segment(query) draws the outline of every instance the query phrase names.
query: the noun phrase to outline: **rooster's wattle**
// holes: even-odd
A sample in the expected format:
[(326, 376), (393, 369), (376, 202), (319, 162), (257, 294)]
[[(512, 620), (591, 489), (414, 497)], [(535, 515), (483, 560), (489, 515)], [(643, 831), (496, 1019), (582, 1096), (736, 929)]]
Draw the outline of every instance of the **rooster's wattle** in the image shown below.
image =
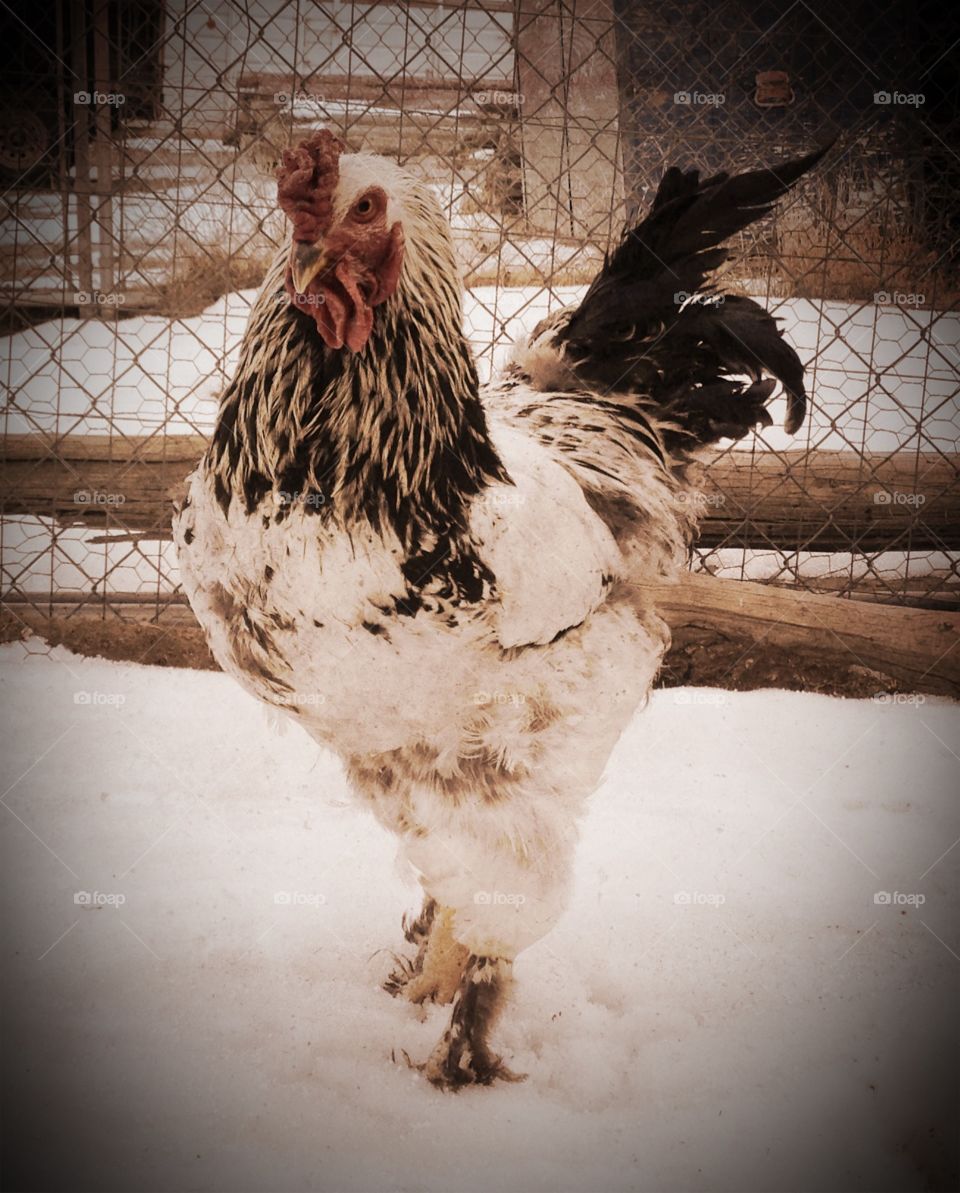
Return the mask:
[(400, 964), (386, 988), (411, 1000), (452, 1002), (451, 1022), (424, 1067), (431, 1081), (446, 1088), (510, 1075), (487, 1043), (515, 955), (547, 932), (564, 910), (580, 813), (621, 732), (650, 689), (669, 639), (666, 626), (637, 586), (682, 568), (696, 517), (694, 461), (701, 446), (770, 421), (765, 406), (778, 379), (787, 393), (789, 431), (801, 425), (805, 401), (802, 366), (769, 315), (750, 299), (716, 295), (704, 282), (726, 255), (719, 243), (764, 213), (821, 155), (731, 178), (668, 170), (647, 219), (625, 235), (580, 303), (543, 321), (495, 384), (481, 388), (461, 322), (461, 290), (448, 228), (430, 188), (390, 161), (345, 149), (325, 130), (283, 155), (278, 197), (293, 226), (293, 243), (273, 263), (249, 320), (235, 377), (222, 397), (215, 433), (174, 522), (184, 586), (218, 663), (254, 695), (284, 710), (343, 759), (357, 795), (398, 838), (425, 891), (424, 910), (405, 930), (417, 956)]

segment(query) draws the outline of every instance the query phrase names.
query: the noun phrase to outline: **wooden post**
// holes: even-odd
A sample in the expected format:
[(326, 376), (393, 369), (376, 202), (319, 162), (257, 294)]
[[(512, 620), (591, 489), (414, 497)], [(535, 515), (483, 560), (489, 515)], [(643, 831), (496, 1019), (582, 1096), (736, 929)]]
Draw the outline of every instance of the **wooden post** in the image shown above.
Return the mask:
[[(107, 103), (93, 105), (93, 116), (96, 136), (93, 152), (96, 174), (96, 195), (97, 263), (98, 291), (116, 298), (117, 280), (115, 269), (112, 187), (113, 159), (113, 111)], [(93, 19), (94, 85), (96, 92), (109, 95), (114, 89), (110, 66), (109, 15), (110, 0), (96, 0)], [(116, 302), (96, 304), (95, 314), (100, 318), (115, 319), (117, 314)]]
[[(75, 292), (88, 296), (88, 303), (80, 309), (92, 314), (90, 299), (95, 289), (93, 266), (92, 232), (93, 216), (91, 204), (92, 179), (90, 146), (91, 108), (89, 104), (72, 102), (74, 93), (94, 90), (87, 66), (87, 30), (85, 0), (71, 0), (70, 11), (71, 55), (74, 91), (71, 95), (71, 104), (75, 125), (73, 132), (74, 164), (73, 192), (77, 215), (77, 231), (75, 240), (77, 263)], [(72, 273), (70, 266), (72, 254), (69, 250), (64, 263), (66, 272)], [(71, 293), (67, 294), (68, 301), (76, 301)]]

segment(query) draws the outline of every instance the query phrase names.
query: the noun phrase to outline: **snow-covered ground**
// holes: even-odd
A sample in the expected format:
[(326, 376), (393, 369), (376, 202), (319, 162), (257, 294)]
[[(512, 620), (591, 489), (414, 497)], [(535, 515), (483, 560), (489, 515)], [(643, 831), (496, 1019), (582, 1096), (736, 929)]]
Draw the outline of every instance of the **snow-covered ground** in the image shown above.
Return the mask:
[(21, 1151), (6, 1162), (8, 1187), (99, 1190), (444, 1191), (859, 1191), (955, 1189), (957, 1020), (960, 719), (955, 705), (917, 697), (884, 703), (771, 692), (658, 691), (624, 736), (584, 827), (574, 899), (559, 927), (518, 961), (515, 996), (497, 1043), (526, 1082), (442, 1096), (390, 1054), (394, 1048), (422, 1060), (442, 1028), (443, 1011), (432, 1007), (425, 1020), (378, 989), (416, 887), (396, 866), (392, 840), (350, 802), (339, 765), (294, 728), (278, 736), (251, 699), (223, 676), (81, 660), (61, 650), (24, 660), (22, 645), (0, 650), (6, 721), (3, 764), (7, 1075), (13, 1091), (7, 1126), (20, 1133)]

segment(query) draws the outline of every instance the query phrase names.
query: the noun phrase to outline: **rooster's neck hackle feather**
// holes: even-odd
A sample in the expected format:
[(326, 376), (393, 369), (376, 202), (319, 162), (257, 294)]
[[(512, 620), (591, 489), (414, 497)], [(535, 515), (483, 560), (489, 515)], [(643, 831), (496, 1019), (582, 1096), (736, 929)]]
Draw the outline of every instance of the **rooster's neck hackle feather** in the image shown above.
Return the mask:
[[(358, 154), (339, 160), (340, 172), (385, 182), (402, 215), (407, 249), (397, 291), (379, 310), (369, 341), (359, 353), (326, 349), (310, 316), (292, 309), (285, 290), (286, 250), (275, 259), (257, 300), (242, 343), (238, 371), (223, 396), (209, 456), (218, 498), (225, 509), (234, 496), (251, 512), (269, 491), (281, 493), (284, 501), (347, 525), (361, 518), (378, 529), (391, 527), (405, 544), (415, 544), (432, 533), (464, 527), (468, 501), (490, 482), (507, 478), (489, 438), (472, 353), (462, 331), (461, 294), (453, 250), (443, 217), (427, 188), (383, 159)], [(293, 161), (281, 187), (293, 202), (305, 201), (297, 189), (311, 164)]]

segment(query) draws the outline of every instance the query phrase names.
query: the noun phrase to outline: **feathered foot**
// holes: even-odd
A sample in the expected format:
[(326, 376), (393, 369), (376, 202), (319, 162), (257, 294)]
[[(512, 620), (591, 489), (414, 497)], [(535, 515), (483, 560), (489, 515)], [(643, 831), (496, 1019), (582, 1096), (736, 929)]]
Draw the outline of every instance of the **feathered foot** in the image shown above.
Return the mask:
[(414, 962), (398, 956), (398, 967), (387, 980), (384, 987), (394, 996), (402, 995), (413, 1004), (421, 1004), (426, 1001), (447, 1004), (452, 1001), (461, 979), (468, 956), (468, 950), (454, 939), (452, 928), (454, 914), (450, 909), (438, 907), (434, 900), (428, 898), (421, 916), (411, 925), (404, 924), (406, 938), (412, 943), (418, 943), (418, 953)]
[(438, 1088), (455, 1091), (469, 1084), (491, 1084), (494, 1080), (521, 1081), (526, 1076), (513, 1073), (489, 1050), (487, 1038), (503, 1002), (511, 978), (512, 964), (506, 960), (470, 955), (455, 993), (450, 1023), (429, 1059), (422, 1068), (429, 1081)]
[(393, 954), (396, 962), (396, 967), (383, 983), (383, 989), (395, 997), (401, 994), (409, 983), (422, 972), (428, 942), (437, 907), (436, 901), (427, 894), (420, 915), (412, 921), (405, 913), (402, 919), (402, 928), (404, 937), (408, 942), (417, 946), (417, 953), (413, 961), (400, 954)]

